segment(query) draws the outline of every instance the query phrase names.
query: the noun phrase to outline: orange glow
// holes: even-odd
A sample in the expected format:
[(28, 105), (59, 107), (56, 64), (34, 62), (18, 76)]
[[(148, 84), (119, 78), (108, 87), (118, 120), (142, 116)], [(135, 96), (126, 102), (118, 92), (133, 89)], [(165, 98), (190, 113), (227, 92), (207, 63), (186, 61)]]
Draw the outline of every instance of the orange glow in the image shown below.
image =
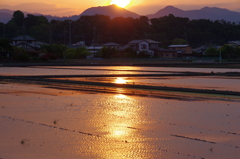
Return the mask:
[(126, 84), (127, 81), (123, 78), (118, 77), (114, 82), (114, 83), (119, 84)]
[(120, 7), (124, 8), (131, 3), (131, 0), (112, 0), (110, 4), (115, 4)]
[(118, 94), (114, 96), (117, 96), (115, 97), (122, 99), (127, 98), (127, 96), (123, 94)]

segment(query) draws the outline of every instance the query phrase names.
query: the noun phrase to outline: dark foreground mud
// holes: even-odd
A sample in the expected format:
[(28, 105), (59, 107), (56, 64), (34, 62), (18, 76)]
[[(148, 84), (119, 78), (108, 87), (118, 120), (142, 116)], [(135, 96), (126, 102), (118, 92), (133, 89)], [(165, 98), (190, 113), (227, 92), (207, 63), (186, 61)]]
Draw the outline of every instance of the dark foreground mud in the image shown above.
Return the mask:
[[(208, 89), (204, 89), (184, 88), (176, 87), (162, 86), (140, 85), (141, 84), (135, 85), (134, 83), (130, 84), (131, 83), (125, 84), (107, 83), (99, 81), (89, 81), (81, 80), (82, 79), (80, 78), (101, 77), (105, 77), (103, 78), (112, 77), (174, 77), (188, 77), (207, 76), (236, 77), (240, 77), (240, 73), (236, 72), (216, 73), (209, 73), (187, 72), (180, 72), (182, 73), (164, 74), (132, 74), (102, 75), (49, 75), (27, 76), (0, 76), (0, 80), (4, 81), (9, 80), (16, 82), (33, 82), (41, 84), (42, 83), (50, 85), (56, 83), (56, 84), (60, 84), (71, 85), (82, 85), (97, 86), (110, 87), (119, 88), (138, 89), (145, 90), (166, 91), (178, 92), (199, 93), (208, 94), (227, 95), (240, 96), (240, 92), (237, 91)], [(79, 78), (80, 80), (76, 81), (75, 80), (71, 80), (71, 78)]]

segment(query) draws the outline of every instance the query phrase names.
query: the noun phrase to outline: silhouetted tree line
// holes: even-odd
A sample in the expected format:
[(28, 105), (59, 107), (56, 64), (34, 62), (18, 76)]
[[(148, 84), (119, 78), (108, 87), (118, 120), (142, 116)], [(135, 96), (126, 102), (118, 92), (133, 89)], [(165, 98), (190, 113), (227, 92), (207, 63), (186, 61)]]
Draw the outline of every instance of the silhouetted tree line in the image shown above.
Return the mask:
[(176, 17), (172, 14), (163, 17), (151, 19), (150, 20), (144, 16), (135, 19), (133, 18), (127, 18), (119, 17), (112, 19), (108, 16), (103, 15), (85, 16), (81, 16), (77, 21), (64, 20), (66, 21), (51, 20), (49, 23), (46, 17), (29, 14), (25, 17), (21, 11), (15, 11), (11, 20), (6, 24), (0, 23), (0, 37), (10, 38), (9, 39), (19, 35), (26, 34), (31, 36), (41, 41), (49, 43), (53, 43), (68, 44), (70, 36), (70, 29), (71, 31), (71, 42), (74, 43), (81, 41), (85, 41), (88, 46), (94, 42), (100, 44), (110, 42), (114, 42), (122, 44), (125, 44), (131, 40), (136, 39), (143, 39), (147, 38), (162, 42), (162, 47), (166, 47), (171, 44), (174, 39), (185, 39), (191, 46), (196, 47), (203, 45), (222, 45), (228, 41), (240, 40), (240, 24), (233, 23), (222, 20), (213, 21), (204, 19), (194, 20), (190, 20), (187, 18)]

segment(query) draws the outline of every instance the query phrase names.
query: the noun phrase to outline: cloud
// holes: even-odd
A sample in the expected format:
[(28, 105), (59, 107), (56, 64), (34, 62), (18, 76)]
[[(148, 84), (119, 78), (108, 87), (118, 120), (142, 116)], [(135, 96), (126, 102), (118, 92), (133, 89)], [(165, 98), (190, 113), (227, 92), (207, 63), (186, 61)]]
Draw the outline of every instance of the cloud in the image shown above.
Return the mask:
[(22, 3), (17, 5), (11, 6), (13, 5), (0, 5), (0, 8), (5, 9), (13, 10), (14, 11), (19, 10), (31, 13), (37, 13), (45, 15), (61, 16), (78, 15), (82, 12), (79, 11), (78, 13), (78, 9), (74, 8), (69, 8), (62, 6), (57, 6), (56, 4), (52, 4), (42, 3), (33, 2), (31, 3)]

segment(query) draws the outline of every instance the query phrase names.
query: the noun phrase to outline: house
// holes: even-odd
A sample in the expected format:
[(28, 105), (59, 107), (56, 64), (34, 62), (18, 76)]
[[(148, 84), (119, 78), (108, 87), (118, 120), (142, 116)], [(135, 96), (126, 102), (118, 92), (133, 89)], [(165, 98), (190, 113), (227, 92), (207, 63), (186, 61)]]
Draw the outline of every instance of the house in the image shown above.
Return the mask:
[(204, 52), (209, 48), (206, 46), (200, 46), (200, 47), (193, 49), (192, 50), (194, 54), (200, 56), (204, 55)]
[(137, 51), (137, 53), (141, 53), (139, 52), (144, 51), (151, 56), (154, 56), (154, 52), (153, 50), (154, 48), (158, 48), (161, 43), (150, 39), (143, 39), (139, 40), (133, 40), (128, 43), (128, 44), (121, 48), (122, 49), (129, 47)]
[(160, 48), (156, 48), (152, 50), (154, 50), (154, 56), (155, 56), (163, 58), (177, 58), (177, 51), (173, 49), (166, 49)]
[(230, 41), (226, 44), (229, 45), (232, 47), (240, 47), (240, 41)]
[(91, 46), (93, 45), (86, 47), (89, 52), (91, 55), (90, 55), (86, 58), (92, 58), (96, 56), (99, 51), (103, 48), (103, 46), (95, 45)]
[(84, 47), (88, 47), (85, 45), (85, 41), (80, 41), (74, 44), (72, 44), (68, 47), (73, 48)]
[(21, 35), (22, 36), (18, 36), (12, 39), (12, 46), (14, 46), (25, 49), (27, 51), (35, 51), (39, 49), (40, 49), (41, 45), (47, 44), (46, 43), (41, 42), (34, 38), (30, 36), (26, 35), (25, 36)]
[(185, 57), (193, 55), (192, 54), (192, 48), (187, 44), (185, 45), (172, 45), (168, 46), (169, 49), (173, 49), (177, 51), (177, 56), (180, 57)]
[(113, 42), (110, 42), (102, 45), (105, 47), (110, 48), (114, 48), (118, 50), (120, 49), (121, 45)]

